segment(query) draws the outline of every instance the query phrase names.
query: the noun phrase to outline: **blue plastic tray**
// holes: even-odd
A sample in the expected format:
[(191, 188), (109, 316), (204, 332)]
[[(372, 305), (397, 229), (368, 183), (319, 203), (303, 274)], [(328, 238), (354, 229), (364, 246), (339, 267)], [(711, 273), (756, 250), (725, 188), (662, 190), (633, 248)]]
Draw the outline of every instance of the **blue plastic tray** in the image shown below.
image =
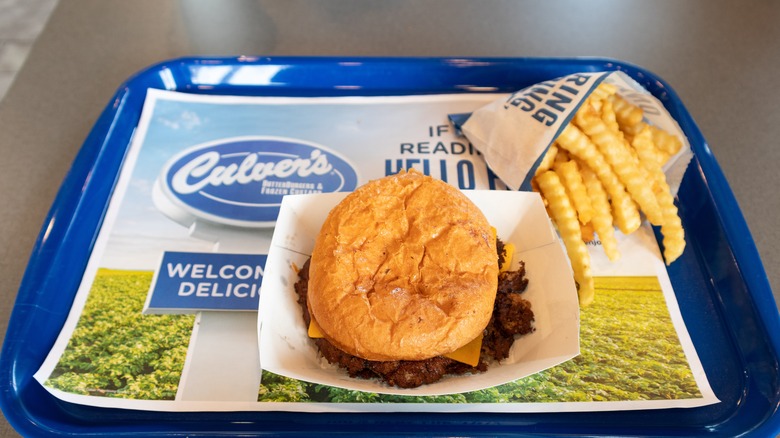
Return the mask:
[[(89, 134), (56, 198), (37, 241), (19, 291), (0, 359), (0, 402), (7, 420), (22, 434), (61, 436), (80, 434), (119, 436), (239, 435), (252, 434), (281, 435), (369, 434), (440, 435), (564, 434), (611, 435), (695, 435), (734, 436), (748, 433), (763, 436), (775, 435), (780, 431), (778, 365), (780, 346), (780, 319), (760, 258), (731, 191), (704, 138), (674, 91), (661, 78), (639, 67), (614, 60), (601, 59), (281, 58), (181, 58), (145, 69), (120, 87)], [(281, 96), (395, 95), (486, 91), (511, 92), (537, 82), (579, 71), (621, 70), (639, 82), (664, 103), (690, 140), (695, 155), (679, 193), (680, 211), (689, 244), (683, 257), (668, 269), (684, 318), (713, 389), (721, 403), (700, 408), (615, 412), (503, 414), (358, 413), (318, 414), (276, 412), (204, 413), (162, 413), (86, 407), (56, 400), (32, 378), (46, 356), (64, 322), (83, 273), (124, 156), (139, 118), (147, 88), (159, 88), (191, 93)], [(270, 82), (262, 73), (263, 66), (282, 66)], [(238, 85), (230, 78), (241, 69), (242, 82)], [(197, 78), (222, 78), (206, 84)]]

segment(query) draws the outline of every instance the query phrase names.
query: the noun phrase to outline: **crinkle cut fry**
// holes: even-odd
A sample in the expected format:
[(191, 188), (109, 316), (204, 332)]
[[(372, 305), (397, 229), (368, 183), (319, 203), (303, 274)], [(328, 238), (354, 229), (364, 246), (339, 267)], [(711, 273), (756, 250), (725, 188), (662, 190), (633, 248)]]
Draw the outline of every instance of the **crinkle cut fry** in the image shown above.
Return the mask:
[(643, 121), (643, 110), (637, 106), (630, 103), (618, 94), (613, 94), (608, 98), (612, 103), (613, 108), (615, 112), (616, 118), (621, 130), (631, 130), (631, 128)]
[(606, 255), (612, 261), (616, 261), (621, 257), (618, 248), (613, 226), (613, 219), (610, 211), (608, 198), (605, 190), (595, 173), (588, 166), (582, 165), (580, 171), (584, 184), (591, 199), (594, 212), (591, 222), (596, 233), (599, 237)]
[(682, 224), (669, 186), (666, 180), (666, 176), (656, 160), (656, 149), (653, 143), (652, 133), (649, 127), (645, 127), (640, 133), (635, 136), (632, 142), (632, 146), (636, 151), (641, 163), (647, 170), (653, 180), (653, 190), (663, 214), (663, 223), (661, 227), (661, 232), (663, 236), (664, 256), (667, 266), (675, 260), (683, 253), (686, 244)]
[(682, 141), (676, 136), (664, 130), (652, 125), (648, 125), (651, 129), (653, 140), (657, 148), (667, 154), (671, 157), (678, 153), (682, 147)]
[(576, 213), (557, 174), (552, 171), (546, 171), (536, 177), (541, 193), (549, 203), (549, 210), (561, 236), (572, 266), (574, 277), (579, 286), (578, 293), (580, 305), (584, 307), (593, 301), (595, 290), (594, 282), (591, 270), (590, 257), (586, 246), (581, 237), (581, 232)]
[(586, 224), (590, 222), (594, 214), (592, 204), (586, 188), (584, 184), (576, 162), (572, 161), (567, 161), (563, 162), (556, 162), (552, 169), (559, 175), (568, 195), (574, 206), (581, 224)]
[(629, 234), (638, 229), (641, 224), (640, 216), (636, 205), (617, 176), (607, 162), (603, 155), (585, 134), (576, 126), (569, 124), (563, 130), (556, 141), (560, 147), (567, 150), (582, 161), (595, 172), (610, 197), (614, 221), (623, 234)]
[(630, 151), (622, 141), (624, 140), (611, 131), (608, 127), (595, 112), (591, 107), (583, 107), (575, 114), (574, 122), (593, 142), (598, 148), (633, 198), (638, 204), (652, 224), (660, 226), (663, 222), (663, 217), (661, 211), (651, 187), (646, 184), (643, 172), (633, 158)]
[(664, 256), (667, 265), (669, 265), (678, 258), (683, 252), (686, 245), (683, 228), (674, 199), (670, 192), (670, 188), (664, 180), (663, 184), (656, 189), (659, 196), (659, 203), (664, 213), (664, 223), (661, 227), (661, 232), (663, 236)]
[(623, 134), (620, 129), (616, 117), (612, 101), (606, 98), (602, 103), (600, 113), (600, 117), (609, 128), (610, 129), (622, 138)]
[(537, 169), (535, 174), (539, 174), (547, 170), (551, 169), (557, 155), (558, 151), (558, 147), (553, 143), (548, 149), (542, 159)]
[(590, 94), (589, 98), (595, 100), (603, 100), (608, 98), (613, 95), (615, 95), (617, 91), (617, 87), (615, 85), (604, 82), (601, 82)]

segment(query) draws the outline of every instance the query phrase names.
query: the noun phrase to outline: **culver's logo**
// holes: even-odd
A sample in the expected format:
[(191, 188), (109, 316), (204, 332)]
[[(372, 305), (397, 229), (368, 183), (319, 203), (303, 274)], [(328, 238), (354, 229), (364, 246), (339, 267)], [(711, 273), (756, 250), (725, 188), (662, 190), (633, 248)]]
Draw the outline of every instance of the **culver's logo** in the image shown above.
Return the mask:
[(357, 175), (353, 167), (343, 158), (322, 146), (298, 140), (272, 137), (242, 137), (222, 140), (192, 147), (171, 158), (164, 166), (155, 184), (154, 201), (158, 208), (171, 218), (186, 225), (197, 218), (230, 225), (249, 227), (271, 226), (277, 218), (282, 197), (289, 194), (323, 193), (354, 190), (357, 185)]

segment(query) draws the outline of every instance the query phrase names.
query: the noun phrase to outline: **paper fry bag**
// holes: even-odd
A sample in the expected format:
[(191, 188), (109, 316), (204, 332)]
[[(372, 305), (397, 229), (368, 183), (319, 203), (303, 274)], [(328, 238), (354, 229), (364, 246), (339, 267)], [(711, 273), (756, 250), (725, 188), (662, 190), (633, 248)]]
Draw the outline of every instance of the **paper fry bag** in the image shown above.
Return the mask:
[(644, 122), (664, 130), (679, 138), (683, 146), (663, 166), (672, 194), (676, 194), (686, 168), (692, 156), (688, 141), (677, 123), (666, 110), (661, 102), (635, 81), (621, 72), (585, 72), (570, 75), (530, 86), (511, 95), (507, 98), (494, 101), (472, 113), (459, 128), (469, 140), (484, 156), (488, 165), (510, 188), (517, 190), (531, 190), (530, 182), (544, 154), (586, 99), (603, 81), (617, 87), (617, 93), (627, 101), (643, 110)]

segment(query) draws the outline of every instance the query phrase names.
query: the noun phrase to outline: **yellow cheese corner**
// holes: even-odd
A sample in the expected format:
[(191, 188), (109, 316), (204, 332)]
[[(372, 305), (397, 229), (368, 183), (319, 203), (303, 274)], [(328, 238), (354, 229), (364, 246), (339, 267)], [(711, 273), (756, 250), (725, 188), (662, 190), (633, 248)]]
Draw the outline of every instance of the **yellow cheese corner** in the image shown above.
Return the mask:
[(308, 336), (311, 338), (324, 338), (324, 334), (321, 328), (316, 321), (315, 321), (312, 317), (308, 328)]
[[(513, 255), (515, 251), (515, 246), (511, 243), (504, 243), (504, 249), (503, 253), (504, 257), (504, 263), (500, 267), (500, 272), (503, 272), (509, 270), (512, 260)], [(497, 241), (497, 229), (491, 226), (492, 237), (494, 241)]]
[(504, 272), (510, 270), (511, 264), (515, 250), (515, 245), (511, 243), (506, 243), (504, 246), (504, 262), (500, 268), (500, 272)]
[(481, 349), (483, 336), (481, 333), (478, 337), (462, 347), (450, 353), (444, 355), (445, 357), (473, 366), (478, 366)]

